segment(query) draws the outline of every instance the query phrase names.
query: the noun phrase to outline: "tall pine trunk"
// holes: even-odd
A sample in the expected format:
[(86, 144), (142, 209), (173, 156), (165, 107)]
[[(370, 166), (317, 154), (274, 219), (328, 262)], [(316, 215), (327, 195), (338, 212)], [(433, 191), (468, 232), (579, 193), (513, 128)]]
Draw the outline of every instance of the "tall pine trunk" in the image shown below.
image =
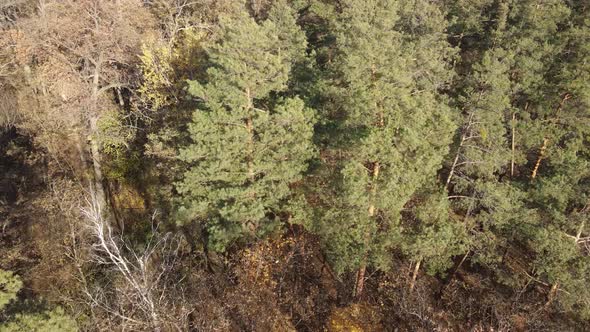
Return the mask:
[[(367, 230), (364, 237), (364, 251), (363, 255), (359, 269), (357, 273), (356, 283), (354, 293), (354, 297), (357, 298), (361, 296), (364, 289), (365, 278), (367, 265), (368, 255), (368, 248), (371, 239), (370, 230)], [(368, 214), (369, 218), (374, 218), (375, 214), (375, 206), (374, 201), (377, 189), (376, 181), (379, 175), (380, 169), (380, 163), (376, 161), (373, 165), (372, 176), (373, 184), (371, 190), (371, 202), (368, 209)]]
[(422, 258), (419, 258), (415, 265), (414, 271), (413, 272), (412, 277), (409, 288), (411, 292), (414, 288), (418, 273), (422, 262)]
[(547, 147), (549, 140), (548, 138), (544, 138), (542, 146), (541, 146), (539, 154), (533, 170), (531, 174), (531, 179), (535, 179), (537, 175), (541, 162), (545, 155)]

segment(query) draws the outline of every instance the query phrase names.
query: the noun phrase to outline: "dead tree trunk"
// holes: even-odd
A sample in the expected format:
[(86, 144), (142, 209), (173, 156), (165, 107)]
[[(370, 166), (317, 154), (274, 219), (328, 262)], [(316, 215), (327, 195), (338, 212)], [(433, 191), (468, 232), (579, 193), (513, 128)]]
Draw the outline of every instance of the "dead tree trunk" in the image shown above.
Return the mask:
[[(531, 174), (531, 179), (535, 179), (538, 173), (541, 162), (545, 157), (549, 141), (549, 137), (545, 137), (542, 145), (540, 149), (538, 157), (533, 170)], [(550, 124), (557, 120), (565, 104), (565, 102), (571, 98), (571, 95), (567, 92), (563, 97), (558, 106), (554, 116), (550, 121)]]
[(109, 208), (107, 203), (106, 192), (104, 186), (104, 178), (102, 170), (102, 159), (100, 151), (100, 147), (96, 137), (99, 131), (98, 126), (98, 121), (99, 117), (98, 110), (99, 87), (102, 62), (102, 55), (93, 61), (94, 69), (93, 73), (92, 90), (89, 118), (90, 142), (90, 151), (92, 160), (94, 176), (94, 183), (93, 194), (96, 198), (99, 210), (103, 213), (105, 219), (110, 221), (110, 217)]
[(422, 262), (422, 258), (421, 258), (416, 262), (409, 288), (411, 292), (414, 288), (418, 273)]
[(531, 174), (531, 179), (535, 179), (537, 175), (542, 159), (545, 157), (547, 147), (549, 140), (548, 138), (544, 138), (543, 143), (541, 148), (536, 162), (533, 170)]
[(463, 148), (463, 146), (468, 139), (468, 134), (470, 129), (472, 125), (473, 118), (473, 114), (472, 112), (469, 116), (467, 124), (464, 128), (461, 137), (453, 163), (449, 172), (449, 174), (446, 181), (445, 187), (448, 191), (448, 188), (453, 177)]
[(517, 113), (513, 112), (512, 117), (512, 126), (511, 149), (511, 177), (514, 177), (515, 161), (515, 144), (516, 118), (516, 114)]
[(548, 295), (547, 300), (547, 301), (544, 306), (545, 308), (549, 307), (555, 298), (557, 292), (559, 288), (559, 283), (557, 282), (555, 282), (552, 286)]

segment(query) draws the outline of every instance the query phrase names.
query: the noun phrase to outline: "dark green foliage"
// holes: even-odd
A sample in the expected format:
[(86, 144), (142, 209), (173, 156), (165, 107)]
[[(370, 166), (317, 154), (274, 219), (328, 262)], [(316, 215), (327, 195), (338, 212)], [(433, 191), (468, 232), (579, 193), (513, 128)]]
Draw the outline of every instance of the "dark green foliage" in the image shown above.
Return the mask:
[[(361, 267), (370, 262), (377, 267), (386, 268), (389, 260), (388, 251), (399, 246), (401, 241), (400, 212), (416, 191), (434, 175), (446, 153), (453, 128), (449, 108), (437, 91), (452, 77), (446, 63), (453, 51), (444, 41), (444, 36), (434, 22), (445, 24), (436, 8), (428, 8), (429, 20), (423, 18), (403, 20), (402, 1), (345, 1), (337, 22), (336, 46), (332, 97), (337, 101), (334, 124), (342, 129), (341, 144), (338, 148), (345, 154), (340, 162), (341, 178), (337, 184), (339, 197), (333, 203), (333, 211), (325, 214), (317, 227), (339, 272)], [(416, 1), (415, 6), (433, 6)], [(421, 34), (410, 34), (412, 30), (421, 31)], [(428, 80), (429, 74), (438, 79)]]
[[(37, 313), (19, 312), (14, 313), (12, 309), (12, 315), (8, 316), (8, 321), (0, 323), (0, 331), (7, 332), (30, 331), (48, 332), (55, 331), (73, 332), (78, 330), (76, 322), (64, 312), (62, 308), (58, 307), (52, 310), (45, 310)], [(6, 308), (17, 300), (17, 294), (21, 289), (23, 285), (20, 277), (11, 272), (0, 269), (0, 317), (4, 316)]]
[(417, 194), (417, 200), (414, 204), (411, 215), (406, 216), (406, 220), (403, 241), (403, 251), (415, 261), (424, 261), (426, 269), (429, 274), (444, 273), (452, 266), (452, 257), (465, 253), (468, 237), (465, 226), (460, 220), (455, 220), (451, 217), (450, 202), (445, 192), (431, 188), (426, 188), (430, 190)]
[(211, 63), (206, 84), (190, 81), (189, 93), (198, 99), (200, 104), (189, 127), (192, 143), (181, 152), (181, 159), (192, 165), (176, 188), (183, 198), (178, 215), (181, 223), (195, 220), (207, 224), (210, 244), (216, 249), (223, 250), (227, 244), (244, 235), (252, 236), (267, 233), (279, 226), (279, 214), (283, 205), (290, 194), (290, 185), (300, 179), (307, 166), (306, 162), (313, 154), (311, 143), (313, 112), (297, 97), (278, 97), (286, 87), (294, 55), (301, 54), (306, 45), (293, 19), (286, 16), (282, 16), (274, 9), (269, 20), (258, 23), (244, 12), (238, 16), (222, 18), (222, 40), (208, 51)]
[[(460, 101), (465, 110), (466, 123), (459, 142), (449, 188), (457, 198), (456, 210), (464, 211), (466, 224), (470, 225), (471, 241), (474, 261), (483, 264), (498, 274), (503, 274), (505, 260), (524, 247), (536, 256), (531, 266), (521, 267), (552, 286), (548, 296), (549, 302), (557, 298), (570, 309), (577, 307), (582, 314), (586, 312), (588, 297), (579, 287), (584, 283), (588, 261), (584, 242), (586, 213), (588, 204), (588, 135), (587, 88), (579, 85), (577, 80), (587, 76), (587, 49), (579, 42), (586, 37), (587, 28), (580, 17), (586, 15), (583, 9), (576, 13), (570, 3), (558, 0), (540, 3), (533, 1), (501, 1), (489, 6), (497, 6), (497, 10), (488, 13), (495, 16), (495, 27), (489, 29), (490, 43), (473, 47), (482, 57), (463, 57), (472, 64), (473, 72), (466, 77)], [(504, 282), (512, 283), (502, 276)]]
[(79, 331), (76, 322), (65, 313), (63, 309), (58, 307), (58, 308), (35, 314), (18, 314), (12, 320), (5, 324), (0, 324), (0, 330), (6, 332), (18, 332), (22, 331), (49, 332), (55, 331), (72, 332)]
[(22, 280), (18, 276), (14, 275), (11, 271), (7, 271), (0, 269), (0, 311), (6, 307), (9, 304), (16, 299), (18, 291), (22, 288)]

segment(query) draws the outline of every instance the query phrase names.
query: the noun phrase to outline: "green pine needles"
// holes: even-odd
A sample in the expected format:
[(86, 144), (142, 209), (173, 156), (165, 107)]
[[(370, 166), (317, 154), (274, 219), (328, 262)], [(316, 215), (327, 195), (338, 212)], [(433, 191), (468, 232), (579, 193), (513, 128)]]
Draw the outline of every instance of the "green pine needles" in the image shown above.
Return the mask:
[[(390, 261), (388, 251), (400, 247), (403, 228), (400, 224), (401, 212), (417, 191), (427, 184), (441, 166), (455, 127), (451, 119), (451, 110), (438, 90), (440, 82), (428, 81), (426, 77), (436, 71), (450, 71), (446, 62), (454, 51), (444, 40), (444, 35), (427, 25), (432, 21), (424, 21), (421, 26), (424, 32), (421, 36), (409, 34), (412, 23), (401, 20), (401, 1), (344, 1), (344, 6), (337, 23), (336, 43), (338, 54), (334, 64), (333, 95), (338, 101), (340, 117), (333, 120), (344, 130), (343, 145), (335, 147), (345, 154), (340, 162), (341, 176), (337, 190), (340, 194), (334, 207), (320, 222), (319, 228), (337, 272), (358, 269), (357, 294), (361, 292), (365, 269), (369, 265), (386, 269)], [(437, 56), (423, 56), (434, 50), (418, 50), (416, 45), (422, 45), (426, 39), (432, 40), (431, 46), (437, 49)], [(431, 8), (431, 19), (438, 20), (441, 14)], [(442, 73), (439, 77), (452, 77), (449, 73)]]
[[(192, 143), (181, 152), (181, 159), (187, 162), (190, 167), (177, 187), (182, 199), (179, 217), (181, 222), (196, 220), (205, 224), (209, 234), (209, 243), (214, 249), (222, 250), (231, 242), (244, 236), (249, 237), (259, 236), (278, 228), (283, 205), (290, 194), (290, 184), (300, 180), (307, 167), (307, 162), (314, 154), (311, 138), (313, 133), (313, 111), (306, 107), (301, 99), (283, 94), (292, 66), (293, 54), (300, 54), (306, 45), (294, 20), (276, 15), (265, 21), (258, 23), (246, 13), (242, 13), (235, 17), (224, 17), (221, 24), (222, 39), (207, 51), (212, 64), (207, 73), (207, 82), (190, 81), (189, 93), (199, 100), (199, 107), (194, 113), (189, 129)], [(277, 23), (271, 19), (277, 16), (281, 18)]]

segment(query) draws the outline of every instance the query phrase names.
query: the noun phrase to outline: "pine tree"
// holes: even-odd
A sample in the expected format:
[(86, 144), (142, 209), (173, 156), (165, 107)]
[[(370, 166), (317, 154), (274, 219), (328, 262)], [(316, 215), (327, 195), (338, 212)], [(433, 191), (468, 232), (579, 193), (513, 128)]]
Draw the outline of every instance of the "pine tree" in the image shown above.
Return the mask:
[(428, 186), (417, 194), (409, 213), (404, 216), (404, 233), (402, 246), (403, 252), (415, 262), (410, 289), (413, 289), (420, 267), (424, 265), (428, 274), (444, 273), (452, 264), (452, 257), (465, 253), (468, 240), (468, 235), (463, 224), (453, 219), (449, 200), (445, 191), (433, 186)]
[[(0, 323), (0, 331), (8, 332), (27, 331), (36, 331), (45, 332), (58, 331), (71, 332), (78, 331), (76, 322), (64, 312), (62, 308), (58, 307), (51, 310), (47, 310), (37, 313), (20, 312), (13, 315), (9, 316), (7, 322)], [(17, 294), (21, 289), (23, 285), (21, 279), (10, 271), (0, 270), (0, 314), (6, 306), (17, 299)]]
[(268, 15), (268, 20), (274, 23), (276, 27), (279, 41), (279, 46), (283, 52), (288, 52), (284, 56), (292, 62), (295, 63), (303, 61), (305, 57), (307, 42), (305, 34), (297, 24), (296, 19), (296, 14), (293, 9), (289, 5), (286, 0), (276, 0), (270, 9)]
[(299, 37), (290, 35), (298, 28), (287, 25), (295, 22), (284, 19), (280, 27), (270, 19), (259, 24), (244, 11), (234, 17), (224, 17), (221, 22), (222, 36), (220, 41), (208, 50), (211, 63), (206, 83), (190, 81), (189, 93), (200, 100), (189, 128), (192, 143), (182, 151), (180, 158), (191, 165), (181, 182), (177, 184), (178, 192), (183, 196), (179, 213), (180, 222), (196, 220), (207, 225), (210, 246), (221, 251), (231, 242), (245, 235), (253, 236), (266, 233), (279, 226), (278, 220), (281, 207), (289, 197), (291, 184), (301, 179), (306, 167), (306, 162), (313, 154), (311, 139), (313, 114), (299, 98), (282, 96), (292, 65), (292, 56), (303, 47), (290, 42), (303, 42)]
[[(539, 225), (531, 231), (529, 244), (536, 257), (534, 264), (538, 277), (549, 282), (551, 286), (548, 292), (547, 304), (551, 304), (555, 298), (568, 309), (576, 311), (584, 317), (590, 317), (590, 295), (584, 285), (589, 282), (588, 273), (590, 266), (586, 244), (588, 240), (587, 221), (590, 208), (590, 192), (588, 184), (590, 180), (590, 145), (588, 139), (590, 135), (590, 90), (587, 85), (590, 74), (590, 49), (587, 44), (590, 39), (590, 13), (587, 7), (572, 4), (567, 26), (558, 34), (559, 44), (564, 46), (553, 60), (553, 65), (546, 75), (546, 107), (530, 108), (526, 114), (525, 123), (531, 138), (524, 147), (536, 152), (528, 164), (533, 168), (530, 177), (529, 203), (538, 213)], [(535, 140), (537, 149), (533, 149)]]
[[(558, 297), (571, 308), (577, 307), (587, 314), (588, 295), (581, 285), (585, 283), (588, 262), (583, 251), (588, 192), (585, 187), (588, 177), (587, 143), (585, 137), (587, 131), (587, 88), (578, 83), (587, 79), (587, 47), (584, 42), (588, 35), (583, 18), (586, 8), (573, 6), (564, 1), (555, 0), (541, 3), (533, 1), (500, 1), (497, 7), (497, 26), (490, 34), (490, 49), (482, 53), (481, 65), (475, 65), (475, 82), (466, 86), (480, 86), (487, 81), (487, 88), (475, 97), (467, 87), (462, 90), (468, 93), (463, 104), (483, 104), (487, 110), (504, 110), (492, 117), (486, 116), (484, 120), (469, 111), (449, 179), (450, 188), (460, 203), (455, 205), (455, 210), (467, 211), (465, 221), (475, 226), (471, 246), (476, 261), (491, 267), (504, 282), (512, 283), (515, 277), (501, 276), (502, 270), (499, 264), (503, 263), (511, 247), (524, 245), (535, 254), (536, 259), (528, 267), (538, 280), (547, 280), (552, 285), (548, 291), (548, 304)], [(491, 132), (488, 125), (493, 122), (495, 146), (487, 146), (480, 140)], [(502, 61), (493, 64), (494, 55)], [(477, 133), (464, 135), (468, 130)], [(470, 164), (474, 165), (465, 169), (460, 168)], [(507, 168), (508, 158), (512, 164)]]
[[(420, 268), (423, 264), (429, 274), (442, 273), (451, 265), (453, 256), (464, 253), (467, 239), (467, 235), (463, 224), (451, 218), (450, 204), (446, 193), (441, 187), (437, 187), (436, 180), (433, 176), (427, 185), (420, 189), (412, 201), (406, 207), (410, 212), (403, 217), (402, 224), (403, 231), (402, 240), (402, 250), (415, 264), (410, 289), (414, 286)], [(447, 40), (447, 28), (449, 24), (445, 18), (447, 14), (439, 4), (421, 0), (401, 1), (399, 28), (405, 32), (422, 70), (414, 78), (418, 90), (444, 91), (449, 89), (455, 73), (450, 67), (450, 63), (457, 63), (456, 48), (451, 48)]]
[(0, 311), (10, 303), (16, 299), (18, 291), (22, 288), (22, 282), (20, 278), (12, 273), (11, 271), (7, 271), (0, 269)]
[[(464, 114), (464, 119), (454, 149), (453, 157), (446, 179), (446, 185), (453, 208), (460, 216), (459, 221), (470, 235), (469, 252), (475, 253), (474, 260), (489, 266), (500, 263), (503, 240), (501, 234), (507, 232), (504, 227), (510, 225), (512, 220), (516, 219), (519, 193), (508, 183), (501, 183), (500, 176), (509, 172), (511, 153), (508, 137), (507, 119), (512, 109), (511, 100), (512, 84), (510, 80), (510, 70), (513, 59), (511, 53), (501, 48), (493, 48), (484, 53), (481, 63), (476, 63), (463, 85), (459, 102)], [(501, 216), (509, 219), (497, 218)]]
[(445, 2), (445, 7), (448, 11), (450, 25), (448, 31), (451, 42), (461, 48), (464, 57), (459, 65), (459, 71), (463, 65), (468, 66), (481, 58), (483, 52), (489, 49), (493, 43), (493, 31), (497, 28), (496, 20), (500, 3), (503, 1), (491, 0), (450, 0)]
[(51, 332), (55, 331), (66, 332), (75, 332), (79, 330), (76, 321), (67, 315), (62, 308), (58, 307), (52, 310), (48, 310), (38, 313), (17, 314), (15, 317), (5, 324), (0, 324), (0, 330), (4, 332), (34, 331), (43, 332)]
[(507, 18), (511, 24), (505, 28), (501, 37), (497, 39), (497, 43), (510, 50), (514, 55), (514, 61), (511, 78), (514, 83), (514, 94), (519, 97), (519, 107), (524, 108), (525, 101), (529, 101), (529, 108), (535, 100), (546, 100), (547, 96), (543, 95), (547, 90), (547, 75), (550, 70), (554, 59), (563, 49), (563, 39), (560, 35), (561, 26), (567, 21), (570, 11), (564, 0), (552, 0), (541, 3), (533, 0), (525, 0), (523, 1), (505, 1), (509, 7), (507, 11)]
[[(507, 29), (501, 41), (514, 55), (514, 63), (511, 72), (511, 78), (513, 82), (513, 103), (515, 107), (513, 115), (513, 132), (526, 134), (516, 136), (513, 148), (512, 174), (536, 177), (542, 164), (543, 155), (551, 142), (542, 123), (531, 119), (539, 118), (552, 119), (569, 97), (565, 91), (558, 91), (554, 88), (560, 84), (555, 81), (555, 71), (560, 69), (556, 60), (563, 51), (565, 44), (565, 40), (561, 31), (571, 12), (564, 0), (553, 0), (540, 4), (534, 1), (522, 1), (511, 4), (509, 17), (513, 23), (511, 27)], [(532, 155), (536, 156), (529, 163), (527, 159)]]
[(400, 212), (416, 191), (434, 176), (446, 151), (453, 127), (449, 117), (449, 109), (437, 91), (438, 76), (430, 85), (426, 77), (438, 68), (445, 72), (444, 63), (448, 50), (429, 57), (423, 57), (430, 50), (419, 50), (420, 41), (404, 33), (400, 16), (400, 1), (345, 1), (339, 18), (336, 43), (338, 55), (334, 61), (336, 76), (333, 80), (338, 89), (333, 93), (341, 108), (342, 148), (341, 178), (338, 187), (339, 195), (334, 203), (335, 207), (323, 217), (318, 228), (336, 270), (342, 272), (357, 269), (356, 295), (362, 294), (366, 269), (369, 264), (379, 268), (387, 268), (388, 251), (400, 244)]

